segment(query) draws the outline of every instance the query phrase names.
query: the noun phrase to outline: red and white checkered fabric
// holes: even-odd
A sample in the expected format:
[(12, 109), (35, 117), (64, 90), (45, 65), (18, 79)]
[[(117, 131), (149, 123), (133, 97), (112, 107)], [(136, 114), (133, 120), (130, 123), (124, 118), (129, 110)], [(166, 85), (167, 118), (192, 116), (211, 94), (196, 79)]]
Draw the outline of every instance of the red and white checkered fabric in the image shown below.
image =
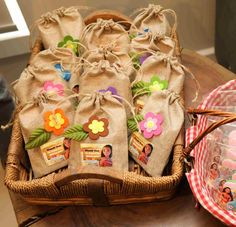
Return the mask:
[[(217, 218), (226, 224), (232, 226), (236, 226), (236, 215), (232, 211), (228, 211), (224, 210), (220, 207), (218, 205), (209, 194), (208, 190), (206, 190), (206, 181), (205, 181), (207, 174), (207, 169), (206, 160), (207, 156), (205, 150), (206, 145), (206, 141), (204, 138), (194, 149), (191, 154), (195, 159), (195, 163), (194, 168), (189, 173), (185, 173), (192, 191), (195, 197), (204, 208)], [(203, 101), (198, 107), (198, 109), (211, 109), (212, 106), (219, 106), (217, 105), (225, 106), (229, 105), (232, 100), (228, 100), (228, 96), (222, 95), (222, 91), (236, 90), (236, 80), (232, 80), (227, 83), (217, 88), (210, 93)], [(186, 134), (186, 146), (188, 146), (198, 134), (202, 132), (208, 125), (207, 122), (207, 118), (204, 116), (199, 116), (196, 126), (193, 126), (187, 129)]]

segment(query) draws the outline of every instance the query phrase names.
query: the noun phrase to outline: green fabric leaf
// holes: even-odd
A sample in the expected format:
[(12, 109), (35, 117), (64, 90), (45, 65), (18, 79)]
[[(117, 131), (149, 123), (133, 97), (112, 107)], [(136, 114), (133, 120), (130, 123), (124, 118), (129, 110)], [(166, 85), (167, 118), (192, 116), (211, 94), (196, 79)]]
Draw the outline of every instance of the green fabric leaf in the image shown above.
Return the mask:
[(73, 140), (80, 141), (86, 139), (88, 137), (88, 133), (83, 130), (83, 126), (81, 125), (76, 125), (72, 127), (65, 131), (64, 134), (65, 138), (71, 139)]
[(64, 37), (64, 43), (66, 43), (68, 41), (74, 41), (72, 36), (68, 35)]
[(136, 122), (129, 119), (127, 122), (127, 125), (129, 129), (133, 132), (138, 131), (138, 128)]
[[(133, 117), (129, 119), (128, 118), (127, 124), (128, 128), (133, 132), (136, 131), (138, 131), (138, 129), (136, 121), (135, 122), (134, 117)], [(143, 115), (139, 114), (137, 115), (135, 115), (136, 120), (139, 122), (143, 120), (144, 119)]]
[(130, 40), (134, 39), (136, 36), (136, 34), (132, 33), (134, 34), (130, 34), (129, 36)]
[(143, 120), (144, 120), (144, 116), (141, 114), (137, 114), (139, 115), (135, 115), (136, 120), (139, 122)]
[(28, 142), (25, 144), (25, 148), (28, 149), (32, 149), (38, 147), (39, 147), (44, 144), (50, 139), (51, 135), (51, 133), (46, 131), (42, 128), (38, 128), (34, 130), (29, 138)]
[(145, 87), (146, 83), (144, 81), (140, 81), (136, 83), (132, 86), (132, 89), (139, 88), (140, 89)]
[(62, 42), (60, 42), (58, 43), (58, 47), (63, 47), (64, 43), (65, 44), (63, 40)]
[(143, 81), (140, 81), (136, 83), (132, 86), (131, 91), (132, 89), (132, 94), (134, 95), (140, 92), (140, 93), (145, 92), (149, 92), (149, 83), (147, 83)]
[(139, 69), (141, 64), (140, 61), (140, 56), (136, 53), (129, 53), (129, 55), (132, 59), (133, 65), (135, 69)]

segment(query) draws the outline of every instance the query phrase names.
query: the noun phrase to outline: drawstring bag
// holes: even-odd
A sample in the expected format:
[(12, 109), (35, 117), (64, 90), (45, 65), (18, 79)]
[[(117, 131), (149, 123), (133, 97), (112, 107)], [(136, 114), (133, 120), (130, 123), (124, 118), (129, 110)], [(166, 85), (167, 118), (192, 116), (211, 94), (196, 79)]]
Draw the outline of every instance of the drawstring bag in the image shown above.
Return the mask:
[[(196, 80), (193, 74), (184, 66), (180, 63), (176, 57), (170, 57), (165, 54), (159, 52), (154, 54), (146, 59), (141, 66), (135, 81), (132, 83), (132, 87), (133, 99), (139, 96), (139, 102), (145, 103), (148, 97), (153, 92), (159, 91), (167, 89), (176, 93), (176, 94), (180, 94), (183, 90), (183, 86), (185, 77), (185, 72), (187, 72), (195, 82), (196, 86), (196, 92), (195, 97), (193, 100), (194, 102), (197, 98), (198, 94), (199, 84)], [(138, 101), (136, 99), (136, 104)]]
[[(136, 118), (139, 122), (139, 127), (136, 126), (132, 118), (128, 120), (128, 125), (131, 130), (135, 131), (131, 136), (129, 144), (129, 148), (130, 154), (138, 164), (140, 164), (147, 173), (152, 176), (161, 176), (164, 169), (167, 163), (177, 137), (183, 125), (184, 119), (184, 111), (181, 97), (174, 92), (166, 90), (161, 91), (152, 93), (148, 100), (144, 105), (139, 115), (136, 115)], [(137, 131), (138, 127), (140, 130), (138, 133)]]
[(42, 91), (52, 90), (57, 91), (62, 90), (59, 94), (60, 96), (64, 96), (64, 93), (73, 88), (78, 83), (78, 79), (77, 74), (75, 69), (76, 65), (77, 59), (70, 50), (63, 48), (53, 50), (49, 49), (41, 52), (34, 58), (32, 62), (22, 73), (19, 79), (14, 83), (13, 87), (16, 95), (21, 104), (23, 104), (29, 101), (39, 93)]
[(71, 146), (71, 154), (69, 162), (69, 168), (76, 169), (81, 166), (95, 166), (103, 168), (113, 168), (119, 170), (128, 170), (128, 147), (127, 122), (125, 110), (123, 104), (117, 99), (118, 97), (109, 92), (102, 93), (94, 92), (94, 93), (82, 96), (81, 100), (77, 108), (75, 115), (73, 127), (66, 131), (66, 137), (72, 139)]
[(131, 41), (131, 52), (137, 53), (142, 52), (147, 50), (158, 51), (164, 53), (169, 56), (175, 56), (175, 51), (176, 45), (175, 41), (171, 38), (167, 36), (163, 35), (159, 36), (160, 35), (155, 35), (152, 33), (148, 31), (136, 35)]
[(27, 103), (23, 106), (18, 115), (22, 134), (25, 142), (25, 147), (27, 151), (35, 178), (41, 177), (63, 167), (67, 166), (70, 150), (70, 141), (63, 136), (64, 130), (72, 125), (74, 114), (74, 106), (69, 100), (62, 101), (62, 98), (58, 95), (51, 95), (49, 91), (38, 95), (30, 102)]
[[(175, 33), (177, 25), (177, 19), (176, 15), (174, 11), (170, 9), (165, 9), (159, 5), (149, 4), (148, 8), (142, 8), (133, 13), (135, 14), (139, 14), (134, 18), (133, 23), (137, 29), (141, 32), (145, 31), (147, 29), (155, 35), (163, 35), (170, 36)], [(167, 17), (168, 13), (172, 15), (174, 19), (174, 24), (172, 28), (171, 27)]]
[[(92, 93), (95, 91), (99, 91), (103, 92), (110, 91), (114, 95), (118, 95), (122, 97), (132, 104), (132, 99), (130, 81), (125, 68), (124, 68), (116, 63), (111, 63), (106, 60), (100, 60), (99, 62), (95, 62), (91, 63), (87, 62), (84, 65), (84, 71), (79, 78), (79, 89), (82, 94)], [(129, 115), (130, 111), (126, 104), (124, 104)], [(122, 102), (122, 100), (119, 101)]]
[(129, 54), (120, 52), (113, 48), (114, 45), (111, 45), (107, 47), (101, 47), (96, 49), (90, 50), (85, 52), (82, 57), (91, 63), (95, 62), (99, 62), (101, 60), (106, 60), (110, 62), (110, 64), (116, 63), (117, 64), (123, 67), (127, 73), (128, 77), (129, 76), (131, 83), (135, 78), (135, 72), (133, 67), (131, 58), (130, 58)]
[(100, 47), (105, 47), (108, 45), (113, 45), (117, 50), (118, 51), (123, 53), (127, 53), (129, 52), (129, 48), (130, 40), (128, 33), (124, 28), (124, 27), (117, 22), (115, 22), (111, 19), (107, 20), (104, 20), (99, 18), (96, 23), (92, 23), (86, 26), (86, 28), (84, 29), (82, 41), (89, 50), (96, 49)]
[(57, 73), (62, 79), (68, 83), (68, 88), (72, 90), (77, 84), (78, 86), (78, 71), (77, 73), (78, 68), (78, 64), (80, 64), (80, 57), (76, 57), (71, 50), (72, 49), (64, 48), (51, 48), (46, 50), (42, 51), (34, 57), (35, 58), (31, 61), (31, 65), (48, 65), (57, 71)]
[(45, 49), (52, 47), (73, 47), (75, 54), (77, 51), (77, 44), (80, 39), (85, 25), (83, 19), (78, 10), (78, 9), (82, 7), (74, 7), (66, 8), (62, 7), (51, 12), (48, 12), (41, 16), (35, 23), (38, 30), (43, 43)]

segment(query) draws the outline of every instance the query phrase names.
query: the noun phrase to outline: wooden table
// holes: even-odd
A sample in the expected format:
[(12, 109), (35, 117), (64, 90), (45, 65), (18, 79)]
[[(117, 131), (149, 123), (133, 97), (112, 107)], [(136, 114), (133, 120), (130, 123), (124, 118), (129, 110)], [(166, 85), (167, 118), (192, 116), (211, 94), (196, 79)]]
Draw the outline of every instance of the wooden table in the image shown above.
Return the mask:
[[(63, 207), (35, 206), (30, 206), (20, 199), (17, 195), (10, 193), (18, 223), (22, 226), (26, 226), (26, 223), (35, 222), (32, 226), (42, 227), (61, 226), (65, 227), (82, 226), (169, 226), (182, 226), (180, 227), (189, 226), (194, 227), (205, 226), (209, 227), (224, 226), (221, 222), (216, 219), (202, 208), (199, 210), (194, 208), (195, 202), (185, 177), (179, 187), (175, 197), (171, 200), (163, 202), (148, 203), (144, 204), (122, 205), (106, 207), (77, 206)], [(195, 86), (193, 81), (188, 77), (186, 78), (185, 89), (185, 93), (186, 107), (196, 107), (197, 105), (207, 93), (221, 84), (236, 78), (234, 74), (215, 63), (209, 59), (201, 56), (189, 50), (183, 50), (183, 64), (189, 68), (195, 75), (200, 84), (201, 88), (197, 103), (190, 102), (194, 96)], [(186, 119), (186, 126), (189, 124)]]

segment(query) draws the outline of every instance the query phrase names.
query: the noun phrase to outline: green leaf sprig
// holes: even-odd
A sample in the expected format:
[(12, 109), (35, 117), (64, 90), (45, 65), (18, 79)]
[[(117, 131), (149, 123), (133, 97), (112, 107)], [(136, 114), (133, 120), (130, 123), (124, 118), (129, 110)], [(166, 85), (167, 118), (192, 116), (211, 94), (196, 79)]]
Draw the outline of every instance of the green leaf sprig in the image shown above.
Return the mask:
[(88, 133), (83, 130), (83, 126), (81, 125), (75, 125), (64, 132), (64, 137), (70, 139), (74, 140), (79, 141), (86, 139), (88, 137)]
[(128, 118), (127, 124), (128, 128), (133, 132), (138, 131), (138, 127), (136, 122), (135, 119), (139, 122), (143, 120), (144, 120), (144, 116), (140, 114), (139, 114), (137, 115), (136, 115), (133, 117), (129, 119)]
[(32, 149), (38, 147), (39, 147), (48, 141), (51, 137), (51, 133), (46, 131), (44, 131), (46, 130), (42, 128), (38, 128), (34, 130), (29, 138), (28, 142), (25, 144), (25, 148), (28, 149)]

